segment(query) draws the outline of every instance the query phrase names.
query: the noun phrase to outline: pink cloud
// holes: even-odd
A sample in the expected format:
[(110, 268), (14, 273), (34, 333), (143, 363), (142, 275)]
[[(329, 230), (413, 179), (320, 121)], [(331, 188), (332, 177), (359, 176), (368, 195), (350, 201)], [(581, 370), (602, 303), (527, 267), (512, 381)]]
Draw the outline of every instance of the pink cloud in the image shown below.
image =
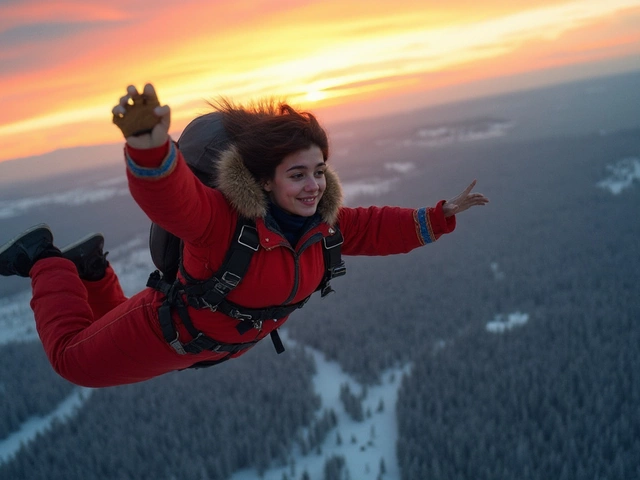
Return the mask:
[[(128, 83), (154, 82), (167, 97), (174, 95), (176, 119), (186, 116), (185, 107), (231, 89), (251, 96), (273, 94), (272, 90), (286, 86), (289, 94), (328, 93), (326, 102), (345, 103), (361, 98), (368, 101), (411, 89), (467, 83), (490, 75), (499, 76), (556, 65), (637, 53), (637, 9), (593, 19), (592, 28), (571, 26), (555, 35), (531, 25), (529, 37), (483, 45), (486, 35), (467, 35), (461, 24), (494, 20), (523, 6), (494, 1), (478, 4), (468, 0), (457, 0), (428, 9), (417, 8), (415, 1), (375, 2), (335, 0), (183, 0), (177, 3), (146, 0), (116, 0), (99, 4), (75, 1), (19, 0), (0, 3), (0, 64), (0, 132), (4, 127), (3, 143), (16, 141), (15, 148), (32, 149), (38, 135), (50, 142), (67, 141), (83, 129), (82, 141), (97, 141), (98, 134), (85, 129), (85, 123), (102, 121), (108, 130), (109, 110)], [(470, 44), (445, 54), (431, 46), (446, 45), (448, 40), (453, 46), (464, 41)], [(466, 55), (464, 61), (438, 67), (437, 59), (455, 59), (458, 50)], [(562, 4), (551, 0), (536, 0), (537, 6)], [(484, 55), (468, 55), (483, 48), (489, 51)], [(414, 43), (405, 44), (409, 34), (416, 34)], [(445, 36), (427, 40), (440, 29)], [(87, 115), (86, 121), (79, 122), (77, 115)], [(418, 64), (425, 64), (424, 70), (416, 70)], [(27, 129), (38, 128), (37, 134)]]
[(127, 18), (126, 12), (108, 5), (98, 5), (87, 2), (52, 2), (44, 0), (30, 1), (0, 6), (0, 32), (21, 25), (58, 22), (69, 23), (105, 21), (115, 21)]

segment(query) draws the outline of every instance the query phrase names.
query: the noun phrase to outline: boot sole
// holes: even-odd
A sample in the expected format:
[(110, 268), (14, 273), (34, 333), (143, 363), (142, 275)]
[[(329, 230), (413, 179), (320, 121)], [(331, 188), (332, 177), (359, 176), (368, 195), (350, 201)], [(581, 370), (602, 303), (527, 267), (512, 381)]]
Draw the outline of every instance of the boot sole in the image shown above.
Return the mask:
[(104, 245), (104, 238), (103, 234), (99, 233), (91, 233), (80, 239), (68, 245), (61, 249), (63, 255), (76, 248), (88, 242), (94, 238), (101, 238)]
[[(13, 264), (16, 255), (18, 255), (21, 248), (25, 250), (31, 247), (36, 242), (45, 240), (52, 244), (53, 242), (53, 233), (47, 224), (42, 223), (33, 226), (22, 232), (0, 247), (0, 271), (2, 276), (11, 276), (15, 275), (23, 277), (28, 276), (28, 273), (20, 272), (13, 267), (7, 270), (8, 266)], [(33, 238), (27, 242), (26, 240), (33, 235)], [(40, 233), (36, 235), (32, 234)]]
[(1, 246), (0, 247), (0, 256), (14, 246), (15, 243), (32, 233), (40, 229), (43, 229), (49, 232), (52, 241), (53, 239), (53, 235), (51, 230), (49, 226), (45, 223), (41, 223), (33, 226), (22, 232)]

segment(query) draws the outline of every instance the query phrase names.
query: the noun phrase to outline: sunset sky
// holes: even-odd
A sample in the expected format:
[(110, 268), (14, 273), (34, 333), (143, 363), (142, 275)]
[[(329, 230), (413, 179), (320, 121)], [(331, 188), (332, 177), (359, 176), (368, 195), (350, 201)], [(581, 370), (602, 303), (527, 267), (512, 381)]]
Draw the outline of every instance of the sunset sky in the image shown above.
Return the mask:
[(336, 122), (515, 89), (521, 89), (573, 79), (640, 69), (640, 0), (451, 0), (438, 2), (427, 0), (179, 0), (125, 0), (95, 1), (0, 0), (0, 161), (29, 156), (61, 148), (121, 141), (119, 131), (111, 123), (110, 111), (129, 84), (154, 83), (162, 102), (172, 106), (173, 132), (179, 132), (191, 118), (207, 111), (207, 101), (221, 95), (242, 102), (267, 96), (287, 99), (291, 103), (314, 111), (326, 122)]

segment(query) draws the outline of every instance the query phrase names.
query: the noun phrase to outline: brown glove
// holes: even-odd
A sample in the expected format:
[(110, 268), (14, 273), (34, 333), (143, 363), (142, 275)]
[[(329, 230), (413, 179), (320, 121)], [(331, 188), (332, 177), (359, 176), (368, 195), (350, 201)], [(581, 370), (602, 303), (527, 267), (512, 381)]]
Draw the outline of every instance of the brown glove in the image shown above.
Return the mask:
[(126, 113), (123, 115), (113, 115), (113, 123), (120, 128), (125, 138), (131, 136), (135, 136), (150, 133), (155, 125), (159, 123), (160, 118), (154, 114), (154, 109), (159, 106), (159, 101), (156, 96), (151, 97), (144, 95), (139, 95), (133, 98), (133, 105), (129, 104), (125, 105)]

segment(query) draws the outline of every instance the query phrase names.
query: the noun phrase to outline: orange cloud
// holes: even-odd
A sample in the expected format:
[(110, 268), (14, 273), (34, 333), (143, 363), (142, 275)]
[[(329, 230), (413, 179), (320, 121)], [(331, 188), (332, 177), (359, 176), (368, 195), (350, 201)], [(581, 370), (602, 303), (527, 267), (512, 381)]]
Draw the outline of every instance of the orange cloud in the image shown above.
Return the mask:
[(67, 23), (95, 21), (109, 21), (122, 19), (126, 16), (123, 11), (108, 5), (99, 5), (83, 2), (57, 1), (59, 2), (25, 2), (6, 5), (0, 5), (0, 32), (19, 26), (31, 24), (59, 22)]
[[(241, 101), (264, 96), (288, 97), (292, 102), (314, 109), (347, 103), (382, 99), (404, 92), (417, 92), (536, 69), (640, 54), (636, 24), (640, 15), (640, 0), (527, 1), (527, 6), (504, 0), (479, 3), (469, 0), (454, 0), (434, 6), (413, 0), (386, 2), (319, 0), (303, 2), (272, 0), (232, 2), (196, 0), (183, 0), (179, 5), (145, 0), (117, 0), (103, 7), (58, 1), (54, 13), (44, 0), (0, 7), (0, 35), (16, 44), (0, 53), (4, 68), (0, 75), (0, 140), (3, 144), (0, 160), (67, 146), (119, 140), (116, 129), (110, 123), (109, 111), (128, 85), (154, 81), (163, 101), (171, 104), (176, 129), (207, 108), (206, 100), (222, 94)], [(20, 39), (24, 32), (42, 32), (42, 38), (35, 35)], [(420, 95), (420, 101), (428, 101), (428, 95)]]

